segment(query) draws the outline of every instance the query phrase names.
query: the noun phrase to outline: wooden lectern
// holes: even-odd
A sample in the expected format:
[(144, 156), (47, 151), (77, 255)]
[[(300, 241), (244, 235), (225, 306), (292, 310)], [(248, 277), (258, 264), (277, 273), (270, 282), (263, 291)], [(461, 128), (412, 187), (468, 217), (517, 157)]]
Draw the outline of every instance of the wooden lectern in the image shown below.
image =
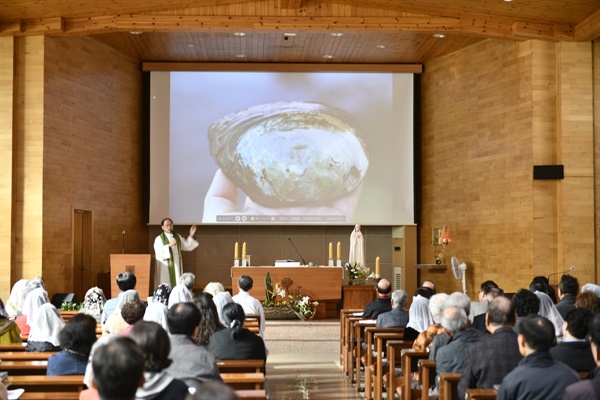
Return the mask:
[(116, 297), (120, 291), (116, 281), (116, 277), (119, 273), (127, 271), (132, 272), (136, 277), (137, 281), (135, 290), (137, 291), (141, 299), (145, 301), (150, 293), (151, 254), (110, 254), (110, 261), (111, 292), (109, 296), (105, 294), (107, 298)]

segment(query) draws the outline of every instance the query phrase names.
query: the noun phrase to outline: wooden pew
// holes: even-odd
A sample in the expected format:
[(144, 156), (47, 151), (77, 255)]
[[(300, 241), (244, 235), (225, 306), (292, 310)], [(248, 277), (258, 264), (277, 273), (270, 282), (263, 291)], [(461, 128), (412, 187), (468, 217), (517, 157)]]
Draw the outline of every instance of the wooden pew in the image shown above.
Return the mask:
[(240, 400), (265, 400), (266, 398), (266, 390), (262, 389), (260, 390), (235, 390), (235, 392), (237, 396)]
[(260, 334), (260, 327), (261, 319), (259, 314), (246, 314), (245, 317), (244, 328), (245, 328), (256, 334)]
[(265, 378), (263, 373), (251, 372), (253, 373), (220, 373), (221, 378), (223, 382), (231, 386), (235, 390), (245, 390), (250, 389), (259, 390), (264, 389), (264, 384)]
[(346, 347), (346, 351), (344, 359), (343, 371), (353, 384), (354, 372), (354, 365), (353, 360), (354, 348), (355, 344), (354, 337), (355, 332), (354, 329), (354, 322), (358, 321), (362, 319), (362, 317), (351, 316), (346, 319), (346, 341), (347, 339)]
[(460, 400), (458, 394), (458, 384), (461, 377), (461, 373), (449, 372), (443, 372), (438, 374), (439, 376), (439, 400)]
[(9, 376), (22, 375), (46, 375), (47, 365), (47, 361), (36, 360), (30, 361), (5, 361), (3, 360), (0, 364), (0, 371), (4, 371), (8, 372)]
[(495, 400), (497, 395), (497, 390), (492, 388), (471, 388), (466, 390), (466, 400)]
[(79, 400), (79, 392), (26, 392), (18, 398), (21, 400), (46, 400), (44, 399), (53, 400)]
[(229, 373), (248, 372), (265, 373), (265, 361), (258, 359), (242, 360), (224, 359), (216, 360), (218, 368), (220, 373)]
[(10, 376), (5, 380), (5, 384), (9, 384), (13, 388), (24, 388), (28, 392), (76, 392), (78, 393), (85, 388), (83, 381), (83, 375), (42, 376), (40, 375), (24, 375), (22, 376)]
[(350, 361), (354, 363), (352, 369), (354, 373), (353, 378), (353, 383), (356, 383), (357, 390), (360, 390), (360, 384), (361, 380), (360, 371), (361, 360), (363, 339), (363, 335), (366, 328), (371, 327), (375, 327), (376, 319), (361, 319), (353, 323), (354, 333), (353, 337), (351, 337), (353, 343), (351, 344), (353, 359)]
[(42, 360), (46, 360), (53, 355), (57, 352), (30, 352), (18, 351), (16, 352), (0, 352), (0, 360), (5, 361), (25, 361)]
[[(365, 376), (365, 397), (370, 400), (374, 392), (376, 398), (381, 396), (383, 385), (383, 373), (384, 375), (383, 365), (385, 345), (388, 340), (402, 340), (404, 328), (368, 328), (364, 330), (368, 349), (373, 348), (374, 351), (369, 350), (366, 355)], [(373, 352), (377, 355), (373, 360)], [(371, 385), (375, 389), (373, 392)]]
[(24, 342), (21, 343), (0, 344), (0, 352), (25, 351), (26, 346), (27, 344), (28, 343)]
[(71, 318), (79, 313), (79, 311), (70, 311), (60, 310), (59, 313), (60, 315), (63, 319), (66, 324)]
[(435, 386), (436, 366), (436, 361), (427, 359), (423, 359), (418, 361), (419, 374), (419, 378), (421, 389), (421, 400), (429, 400), (429, 389), (433, 386)]
[(388, 393), (394, 393), (397, 386), (402, 386), (402, 390), (405, 400), (418, 400), (421, 396), (421, 389), (411, 389), (411, 382), (413, 373), (418, 373), (418, 361), (422, 359), (427, 359), (430, 354), (426, 351), (421, 352), (411, 349), (401, 349), (401, 367), (405, 376), (400, 377), (398, 384), (392, 371), (396, 368), (395, 358), (396, 360), (395, 354), (394, 341), (388, 341), (388, 358), (390, 365), (390, 373), (388, 376)]
[(351, 317), (357, 317), (355, 314), (360, 313), (362, 314), (363, 310), (361, 309), (342, 309), (340, 312), (340, 366), (344, 367), (345, 361), (345, 357), (347, 346), (346, 348), (347, 342), (347, 335), (348, 337), (346, 326), (346, 322), (347, 318)]

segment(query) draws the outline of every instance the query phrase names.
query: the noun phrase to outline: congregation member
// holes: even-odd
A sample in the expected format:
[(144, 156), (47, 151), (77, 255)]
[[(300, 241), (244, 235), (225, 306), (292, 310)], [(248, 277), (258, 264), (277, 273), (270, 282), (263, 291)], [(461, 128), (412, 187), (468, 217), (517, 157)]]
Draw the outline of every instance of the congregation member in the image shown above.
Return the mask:
[(213, 296), (212, 299), (215, 304), (218, 314), (220, 322), (223, 324), (225, 323), (222, 314), (222, 310), (225, 304), (233, 302), (233, 299), (231, 295), (224, 287), (222, 283), (218, 282), (210, 282), (204, 287), (204, 292), (210, 293)]
[(185, 399), (188, 392), (188, 386), (182, 381), (173, 377), (165, 370), (171, 365), (172, 361), (169, 357), (171, 347), (169, 337), (166, 331), (158, 324), (154, 322), (141, 321), (135, 325), (129, 333), (129, 337), (134, 340), (142, 350), (145, 356), (144, 377), (144, 384), (138, 388), (135, 396), (137, 400), (158, 400)]
[(161, 228), (163, 232), (157, 236), (154, 242), (154, 249), (157, 262), (156, 279), (156, 283), (168, 283), (174, 288), (183, 272), (183, 264), (182, 251), (192, 251), (197, 248), (199, 244), (194, 237), (197, 229), (196, 225), (190, 226), (189, 235), (186, 239), (179, 234), (174, 232), (174, 227), (173, 222), (170, 218), (166, 218), (161, 221)]
[(581, 293), (590, 292), (594, 293), (596, 296), (600, 297), (600, 286), (592, 283), (587, 283), (581, 287)]
[(202, 347), (197, 345), (194, 341), (197, 335), (201, 321), (201, 317), (200, 312), (194, 303), (179, 303), (170, 308), (168, 312), (167, 319), (171, 349), (169, 357), (173, 362), (167, 369), (167, 372), (175, 378), (182, 380), (189, 386), (211, 379), (221, 380), (214, 356)]
[(128, 335), (131, 330), (136, 323), (143, 320), (145, 313), (146, 307), (145, 303), (138, 299), (124, 304), (121, 311), (121, 315), (127, 326), (118, 333), (122, 335)]
[(91, 349), (96, 340), (96, 319), (89, 315), (85, 314), (77, 314), (71, 318), (58, 335), (61, 351), (56, 354), (51, 356), (48, 360), (46, 375), (68, 375), (85, 374), (86, 369)]
[(141, 301), (136, 290), (130, 289), (121, 294), (120, 294), (118, 303), (114, 310), (108, 318), (106, 322), (102, 327), (102, 335), (112, 334), (119, 333), (129, 325), (123, 318), (121, 312), (122, 309), (125, 304), (134, 301)]
[(242, 306), (236, 303), (227, 303), (223, 310), (223, 314), (227, 328), (221, 330), (213, 334), (208, 345), (208, 350), (214, 355), (216, 359), (257, 359), (266, 360), (266, 350), (263, 340), (258, 336), (249, 330), (244, 328), (245, 314)]
[(529, 315), (537, 315), (539, 311), (540, 307), (540, 300), (534, 293), (527, 289), (521, 289), (514, 294), (511, 300), (514, 306), (517, 317), (517, 321), (515, 325), (515, 331), (518, 327), (518, 325), (522, 319)]
[(362, 317), (367, 318), (375, 319), (379, 314), (390, 311), (392, 309), (390, 293), (391, 293), (391, 283), (386, 279), (382, 279), (377, 283), (376, 290), (377, 294), (377, 298), (366, 305), (363, 312)]
[(422, 282), (421, 287), (427, 288), (432, 290), (430, 291), (434, 292), (431, 294), (436, 294), (436, 286), (434, 282), (429, 280), (426, 280)]
[(144, 321), (149, 321), (159, 323), (165, 330), (169, 330), (167, 324), (168, 300), (171, 290), (169, 284), (163, 283), (158, 286), (154, 292), (152, 297), (145, 311), (143, 318)]
[(520, 361), (518, 366), (503, 379), (497, 394), (496, 400), (515, 400), (519, 399), (538, 400), (544, 400), (561, 399), (567, 386), (579, 381), (577, 373), (567, 366), (552, 359), (549, 351), (556, 341), (553, 324), (546, 318), (539, 315), (531, 315), (522, 319), (519, 325), (519, 333), (517, 339), (520, 353), (524, 358)]
[[(549, 281), (547, 277), (543, 276), (538, 276), (534, 277), (530, 285), (531, 287), (531, 284), (537, 284), (541, 285), (541, 289), (537, 289), (545, 293), (551, 298), (553, 303), (556, 304), (558, 301), (556, 293), (554, 289), (549, 283)], [(530, 288), (530, 289), (532, 292), (536, 291)]]
[(8, 314), (8, 318), (13, 319), (20, 315), (24, 298), (23, 293), (28, 282), (28, 280), (24, 279), (19, 279), (13, 286), (8, 299), (6, 303), (6, 310)]
[(429, 297), (432, 292), (426, 288), (419, 288), (416, 291), (409, 309), (409, 320), (404, 331), (403, 336), (404, 340), (414, 340), (413, 348), (416, 345), (425, 349), (428, 345), (426, 337), (419, 338), (428, 328), (434, 324), (434, 320), (429, 307)]
[(204, 400), (208, 399), (229, 400), (239, 400), (239, 398), (231, 386), (219, 381), (206, 381), (203, 382), (193, 389), (194, 391), (192, 395), (187, 399), (192, 400)]
[[(468, 317), (470, 311), (470, 306), (471, 302), (469, 297), (465, 294), (461, 292), (453, 292), (448, 297), (443, 307), (444, 311), (450, 307), (456, 307), (462, 309)], [(429, 359), (431, 360), (435, 360), (438, 352), (443, 346), (447, 345), (450, 340), (451, 334), (444, 329), (443, 331), (434, 337), (430, 348)], [(468, 327), (470, 330), (470, 324), (468, 321)]]
[(202, 292), (194, 295), (193, 302), (197, 307), (201, 315), (201, 321), (196, 341), (197, 344), (204, 346), (208, 345), (211, 338), (214, 333), (225, 328), (225, 326), (220, 322), (216, 306), (212, 300), (212, 296), (206, 292)]
[(464, 351), (470, 345), (479, 341), (484, 336), (481, 332), (475, 329), (468, 329), (468, 317), (464, 309), (453, 306), (445, 308), (442, 314), (441, 326), (451, 335), (448, 342), (435, 353), (436, 369), (437, 373), (448, 372), (461, 372), (462, 370)]
[(555, 361), (559, 361), (570, 367), (577, 372), (589, 372), (595, 368), (596, 364), (591, 349), (590, 343), (585, 339), (589, 331), (589, 325), (594, 315), (589, 310), (581, 308), (576, 308), (568, 312), (563, 325), (563, 341), (557, 345), (550, 349), (550, 353)]
[(25, 296), (24, 298), (22, 310), (22, 315), (16, 318), (15, 322), (19, 328), (22, 335), (28, 335), (33, 324), (35, 314), (43, 304), (49, 303), (48, 293), (44, 289), (43, 281), (40, 277), (30, 281), (24, 291)]
[(234, 302), (239, 304), (243, 307), (245, 314), (258, 314), (260, 318), (259, 336), (264, 337), (265, 323), (264, 309), (260, 301), (249, 294), (249, 292), (253, 286), (253, 279), (247, 275), (243, 275), (238, 278), (238, 286), (239, 292), (233, 298)]
[[(486, 303), (486, 310), (491, 301), (499, 296), (503, 295), (503, 290), (497, 287), (488, 286), (484, 288), (482, 292), (484, 295), (482, 303)], [(473, 328), (485, 333), (487, 333), (486, 313), (477, 315), (473, 318), (472, 325)]]
[(400, 327), (405, 328), (409, 320), (409, 315), (404, 308), (408, 299), (407, 293), (403, 290), (400, 289), (392, 292), (391, 299), (392, 310), (378, 315), (376, 322), (376, 327), (381, 328), (396, 328)]
[(108, 341), (108, 343), (100, 345), (94, 352), (92, 359), (93, 377), (93, 385), (97, 390), (99, 400), (134, 400), (138, 389), (144, 383), (144, 374), (145, 362), (144, 355), (140, 347), (129, 337), (120, 336)]
[(584, 379), (580, 382), (567, 386), (563, 400), (597, 400), (600, 396), (600, 314), (596, 314), (592, 319), (589, 326), (591, 346), (591, 350), (597, 367)]
[(187, 302), (191, 302), (193, 298), (193, 294), (192, 290), (195, 282), (195, 274), (188, 272), (181, 274), (178, 279), (178, 283), (171, 291), (168, 301), (168, 308), (170, 308), (174, 305), (178, 303)]
[(469, 318), (472, 322), (476, 316), (481, 315), (485, 315), (489, 302), (488, 294), (492, 288), (500, 288), (493, 280), (488, 280), (481, 283), (480, 287), (480, 291), (478, 293), (478, 302), (472, 302), (471, 307), (471, 314)]
[(82, 307), (78, 312), (87, 314), (95, 318), (98, 323), (101, 323), (102, 314), (106, 300), (104, 293), (102, 289), (96, 286), (89, 289), (85, 294)]
[(1, 299), (0, 300), (0, 344), (21, 343), (20, 330), (16, 324), (13, 320), (9, 319), (8, 314)]
[(63, 320), (55, 306), (50, 303), (45, 303), (35, 312), (31, 329), (25, 350), (32, 352), (55, 352), (60, 350), (59, 334), (65, 325)]
[(484, 337), (478, 342), (466, 348), (463, 358), (462, 374), (458, 387), (459, 398), (463, 399), (467, 388), (492, 388), (500, 383), (505, 376), (516, 367), (522, 358), (517, 341), (517, 334), (513, 328), (516, 322), (516, 318), (514, 304), (504, 296), (499, 296), (490, 301), (486, 314), (485, 322), (490, 336)]
[(128, 271), (120, 273), (116, 276), (116, 282), (118, 287), (120, 291), (117, 297), (107, 300), (104, 306), (101, 322), (103, 326), (108, 319), (113, 313), (115, 309), (116, 309), (123, 294), (129, 290), (134, 290), (137, 283), (137, 280), (134, 274)]
[(564, 321), (560, 314), (548, 295), (544, 293), (539, 291), (535, 291), (534, 293), (540, 300), (540, 309), (538, 315), (545, 317), (553, 323), (555, 330), (555, 335), (558, 341), (562, 339), (562, 328)]
[(561, 276), (561, 280), (558, 285), (558, 298), (561, 300), (555, 305), (560, 314), (563, 320), (568, 312), (575, 308), (576, 297), (578, 293), (579, 289), (579, 284), (578, 279), (570, 275), (566, 274)]
[(107, 336), (102, 336), (96, 340), (96, 342), (92, 345), (89, 358), (86, 366), (85, 373), (83, 379), (83, 383), (88, 387), (80, 393), (79, 400), (98, 400), (98, 392), (94, 385), (94, 381), (92, 361), (95, 353), (98, 348), (107, 344), (115, 338), (119, 337), (121, 335), (105, 335)]
[(591, 312), (594, 313), (600, 299), (592, 292), (583, 292), (576, 296), (575, 307), (578, 308), (583, 308), (587, 309)]

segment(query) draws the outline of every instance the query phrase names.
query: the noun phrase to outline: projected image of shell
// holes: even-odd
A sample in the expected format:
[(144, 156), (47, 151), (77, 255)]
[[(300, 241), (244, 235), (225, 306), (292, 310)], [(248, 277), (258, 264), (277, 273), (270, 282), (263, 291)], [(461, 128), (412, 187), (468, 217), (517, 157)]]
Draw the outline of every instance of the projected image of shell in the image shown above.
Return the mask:
[(254, 201), (268, 207), (283, 207), (322, 204), (348, 194), (356, 189), (366, 174), (369, 164), (367, 149), (359, 133), (349, 122), (350, 118), (344, 111), (321, 103), (299, 102), (279, 102), (254, 106), (228, 115), (214, 122), (209, 128), (208, 134), (211, 154), (222, 171)]

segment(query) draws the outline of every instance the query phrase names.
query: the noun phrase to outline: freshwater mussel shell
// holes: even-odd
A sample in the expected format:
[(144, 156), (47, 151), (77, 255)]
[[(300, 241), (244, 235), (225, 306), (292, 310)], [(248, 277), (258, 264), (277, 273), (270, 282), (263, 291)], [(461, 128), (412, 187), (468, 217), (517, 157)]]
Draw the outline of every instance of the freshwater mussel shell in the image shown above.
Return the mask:
[(357, 129), (350, 123), (352, 119), (346, 112), (322, 103), (310, 102), (278, 102), (255, 106), (229, 114), (214, 122), (209, 128), (208, 135), (211, 154), (222, 171), (255, 202), (268, 207), (308, 206), (325, 204), (350, 193), (357, 188), (367, 172), (369, 164), (367, 148)]

